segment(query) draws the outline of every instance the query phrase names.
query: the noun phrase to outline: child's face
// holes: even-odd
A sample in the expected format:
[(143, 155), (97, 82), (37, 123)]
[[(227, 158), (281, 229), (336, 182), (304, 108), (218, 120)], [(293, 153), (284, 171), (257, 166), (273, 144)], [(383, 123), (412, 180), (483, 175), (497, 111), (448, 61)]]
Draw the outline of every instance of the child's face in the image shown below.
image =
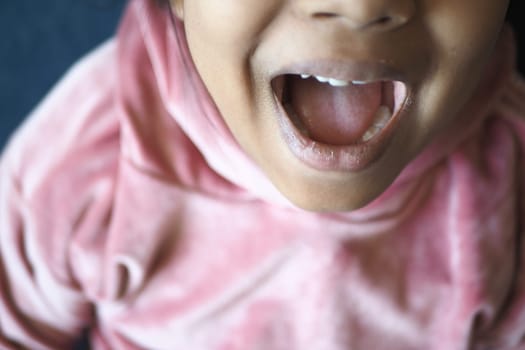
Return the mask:
[[(311, 210), (351, 210), (364, 205), (382, 193), (415, 155), (445, 128), (454, 122), (455, 115), (471, 95), (490, 56), (504, 18), (508, 0), (172, 0), (179, 16), (184, 20), (190, 51), (202, 78), (234, 136), (247, 153), (256, 161), (282, 193), (298, 206)], [(334, 78), (331, 85), (312, 78), (301, 78), (301, 74)], [(379, 108), (383, 110), (384, 121), (374, 119)], [(368, 84), (352, 84), (351, 80)]]

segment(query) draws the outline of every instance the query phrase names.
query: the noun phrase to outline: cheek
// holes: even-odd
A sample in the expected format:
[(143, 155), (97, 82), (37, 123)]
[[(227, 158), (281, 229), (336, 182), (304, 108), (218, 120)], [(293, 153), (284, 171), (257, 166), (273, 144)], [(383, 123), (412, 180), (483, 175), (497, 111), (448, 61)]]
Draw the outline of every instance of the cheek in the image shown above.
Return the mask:
[(240, 108), (238, 93), (245, 90), (249, 81), (245, 73), (247, 58), (254, 35), (254, 31), (246, 25), (247, 21), (246, 14), (247, 3), (254, 2), (250, 0), (244, 1), (226, 0), (192, 0), (186, 2), (184, 13), (184, 25), (190, 52), (198, 72), (221, 112), (226, 116), (236, 113), (232, 110)]
[(281, 0), (188, 0), (184, 10), (184, 24), (190, 51), (197, 69), (223, 117), (237, 140), (243, 144), (251, 144), (249, 136), (255, 132), (251, 129), (258, 127), (255, 118), (255, 104), (254, 78), (251, 66), (252, 55), (280, 6)]
[(224, 47), (230, 49), (234, 48), (245, 52), (249, 51), (256, 43), (259, 35), (264, 29), (265, 24), (272, 19), (279, 7), (277, 0), (190, 0), (186, 2), (184, 13), (184, 19), (188, 34), (195, 40), (199, 40), (208, 45), (216, 47)]
[(454, 122), (458, 112), (467, 102), (474, 92), (492, 55), (504, 18), (506, 1), (484, 0), (428, 0), (423, 2), (427, 8), (421, 9), (427, 16), (423, 18), (428, 39), (425, 43), (432, 63), (428, 74), (421, 85), (416, 99), (417, 103), (414, 124), (418, 127), (420, 137), (413, 141), (417, 144), (414, 148), (420, 149), (449, 127)]
[(426, 11), (428, 15), (429, 30), (437, 46), (437, 54), (443, 63), (447, 65), (447, 69), (452, 70), (454, 74), (478, 70), (486, 63), (492, 52), (493, 47), (498, 36), (504, 19), (507, 4), (507, 0), (463, 0), (459, 1), (441, 0), (428, 0)]
[(434, 59), (434, 68), (431, 72), (433, 88), (443, 94), (448, 94), (448, 102), (454, 104), (464, 102), (472, 92), (479, 80), (487, 63), (492, 55), (494, 47), (500, 32), (504, 19), (507, 2), (506, 0), (426, 0), (424, 12), (428, 16), (425, 21), (432, 43), (432, 55)]

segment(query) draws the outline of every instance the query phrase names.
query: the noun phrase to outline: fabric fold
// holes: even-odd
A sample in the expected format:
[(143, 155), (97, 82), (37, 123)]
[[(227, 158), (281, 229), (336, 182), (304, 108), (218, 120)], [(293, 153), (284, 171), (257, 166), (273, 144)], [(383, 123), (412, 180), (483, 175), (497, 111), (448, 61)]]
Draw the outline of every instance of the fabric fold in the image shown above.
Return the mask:
[(274, 186), (234, 140), (191, 62), (182, 23), (148, 0), (131, 0), (116, 37), (79, 64), (28, 122), (3, 156), (0, 171), (0, 331), (0, 346), (52, 349), (67, 343), (83, 326), (90, 326), (93, 349), (246, 350), (254, 349), (319, 350), (448, 350), (483, 349), (516, 350), (525, 347), (525, 270), (524, 226), (525, 82), (513, 73), (515, 53), (511, 31), (504, 29), (494, 56), (476, 93), (457, 117), (457, 123), (430, 142), (385, 192), (364, 208), (348, 213), (312, 213), (294, 207)]

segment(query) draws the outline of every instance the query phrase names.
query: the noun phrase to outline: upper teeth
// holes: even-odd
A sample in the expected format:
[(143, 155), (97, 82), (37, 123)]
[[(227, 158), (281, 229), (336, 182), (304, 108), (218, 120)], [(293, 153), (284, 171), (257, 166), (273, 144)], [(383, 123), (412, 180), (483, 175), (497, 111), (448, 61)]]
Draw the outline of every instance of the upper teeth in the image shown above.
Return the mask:
[[(351, 83), (355, 85), (362, 85), (367, 83), (365, 81), (353, 80), (349, 82), (350, 81), (341, 80), (317, 75), (313, 75), (314, 78), (320, 82), (325, 83), (327, 83), (332, 86), (337, 87), (342, 87), (347, 86)], [(309, 74), (301, 74), (301, 78), (306, 79), (307, 79), (313, 76)]]

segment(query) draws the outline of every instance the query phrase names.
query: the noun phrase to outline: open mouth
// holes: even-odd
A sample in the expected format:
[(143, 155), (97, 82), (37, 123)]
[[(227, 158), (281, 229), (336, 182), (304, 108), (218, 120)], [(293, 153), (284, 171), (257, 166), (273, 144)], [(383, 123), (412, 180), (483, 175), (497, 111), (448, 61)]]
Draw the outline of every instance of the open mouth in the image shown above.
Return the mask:
[(400, 123), (401, 117), (409, 104), (409, 87), (403, 80), (397, 78), (400, 74), (380, 65), (341, 65), (335, 64), (320, 64), (315, 68), (326, 73), (320, 74), (310, 72), (304, 73), (295, 68), (293, 73), (286, 72), (275, 76), (271, 82), (275, 100), (275, 105), (283, 138), (289, 149), (297, 158), (313, 168), (323, 171), (358, 171), (364, 169), (385, 153)]
[(368, 143), (381, 136), (395, 118), (405, 101), (407, 94), (405, 84), (399, 81), (391, 80), (362, 81), (358, 80), (343, 80), (335, 78), (308, 74), (285, 74), (277, 77), (271, 82), (276, 96), (295, 128), (306, 138), (318, 143), (335, 146), (354, 146)]

